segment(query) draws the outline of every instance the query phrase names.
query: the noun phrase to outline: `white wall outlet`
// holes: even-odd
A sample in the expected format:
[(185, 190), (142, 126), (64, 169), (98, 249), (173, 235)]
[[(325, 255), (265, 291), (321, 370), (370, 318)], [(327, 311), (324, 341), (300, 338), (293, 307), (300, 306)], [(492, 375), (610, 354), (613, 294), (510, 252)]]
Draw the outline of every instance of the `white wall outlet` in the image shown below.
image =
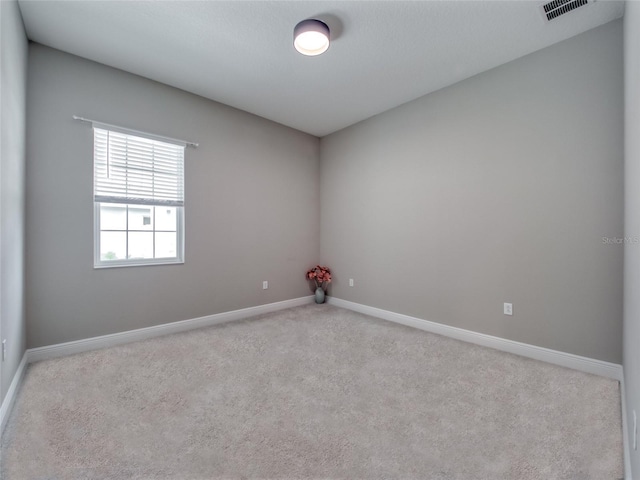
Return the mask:
[(637, 419), (636, 412), (634, 409), (632, 413), (633, 417), (633, 449), (637, 451)]
[(354, 279), (350, 278), (349, 281), (349, 286), (352, 287), (354, 286)]
[(513, 304), (511, 303), (504, 303), (504, 315), (513, 315)]
[(268, 289), (268, 281), (263, 281), (262, 287), (264, 290)]
[(5, 361), (7, 352), (6, 353), (7, 348), (6, 343), (6, 339), (3, 339), (2, 342), (2, 361)]

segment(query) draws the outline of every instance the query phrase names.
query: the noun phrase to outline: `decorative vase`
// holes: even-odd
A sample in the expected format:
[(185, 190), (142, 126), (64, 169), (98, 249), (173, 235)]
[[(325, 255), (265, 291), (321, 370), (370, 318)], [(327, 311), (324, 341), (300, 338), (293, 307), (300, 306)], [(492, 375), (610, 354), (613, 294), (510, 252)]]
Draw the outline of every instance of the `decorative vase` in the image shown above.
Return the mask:
[(315, 291), (315, 303), (320, 304), (324, 303), (325, 299), (325, 294), (324, 290), (320, 287), (316, 287), (318, 288)]

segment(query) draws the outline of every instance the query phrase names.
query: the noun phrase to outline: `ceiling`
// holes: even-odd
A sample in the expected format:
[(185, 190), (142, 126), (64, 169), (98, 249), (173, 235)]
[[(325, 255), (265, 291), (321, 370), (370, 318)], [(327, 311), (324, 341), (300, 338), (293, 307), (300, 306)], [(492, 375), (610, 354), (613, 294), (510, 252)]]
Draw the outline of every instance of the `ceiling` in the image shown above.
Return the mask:
[[(624, 10), (624, 2), (598, 0), (549, 22), (543, 19), (540, 8), (543, 1), (273, 1), (100, 1), (19, 0), (28, 37), (33, 41), (158, 81), (246, 111), (320, 137), (416, 98), (621, 17)], [(292, 36), (294, 25), (306, 18), (321, 19), (331, 27), (332, 41), (329, 51), (317, 57), (305, 57), (294, 51)]]

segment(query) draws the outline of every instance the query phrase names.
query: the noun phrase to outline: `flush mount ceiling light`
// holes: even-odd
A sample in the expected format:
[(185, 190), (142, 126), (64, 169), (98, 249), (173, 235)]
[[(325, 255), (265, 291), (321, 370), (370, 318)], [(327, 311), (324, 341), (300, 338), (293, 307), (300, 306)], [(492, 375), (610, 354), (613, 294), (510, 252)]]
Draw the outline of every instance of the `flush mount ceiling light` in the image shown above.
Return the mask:
[(314, 19), (308, 19), (302, 21), (295, 26), (294, 31), (294, 46), (299, 53), (309, 56), (314, 56), (322, 54), (329, 48), (330, 40), (330, 32), (329, 28), (324, 22)]

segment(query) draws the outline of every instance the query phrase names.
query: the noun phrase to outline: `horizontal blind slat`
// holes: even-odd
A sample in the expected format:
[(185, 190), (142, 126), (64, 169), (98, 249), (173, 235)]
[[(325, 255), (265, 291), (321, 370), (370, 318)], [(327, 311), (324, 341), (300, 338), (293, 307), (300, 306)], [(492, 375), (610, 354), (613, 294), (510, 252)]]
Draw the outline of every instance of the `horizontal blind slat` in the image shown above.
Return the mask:
[(184, 146), (172, 144), (94, 127), (94, 201), (114, 203), (156, 204), (176, 206), (182, 206), (184, 201)]
[(118, 204), (127, 204), (150, 205), (173, 206), (181, 207), (184, 206), (184, 202), (178, 202), (170, 200), (166, 200), (156, 199), (152, 201), (143, 198), (129, 197), (130, 198), (115, 196), (102, 195), (94, 197), (96, 202)]

